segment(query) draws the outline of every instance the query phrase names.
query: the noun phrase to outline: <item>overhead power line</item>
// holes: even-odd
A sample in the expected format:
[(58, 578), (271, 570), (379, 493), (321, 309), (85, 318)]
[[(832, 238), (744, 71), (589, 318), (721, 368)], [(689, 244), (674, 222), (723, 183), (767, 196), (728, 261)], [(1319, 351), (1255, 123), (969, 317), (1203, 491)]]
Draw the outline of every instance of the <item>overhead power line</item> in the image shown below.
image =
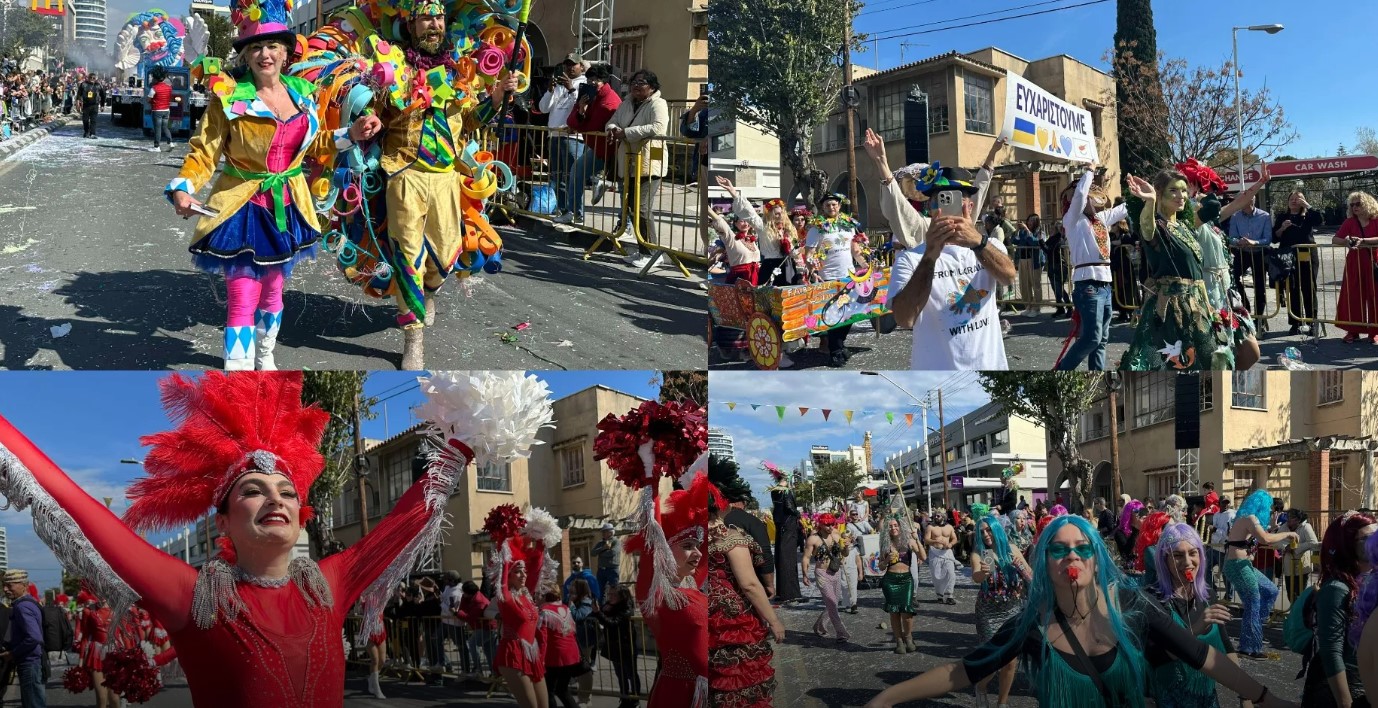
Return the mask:
[(951, 26), (915, 31), (908, 31), (927, 26), (931, 23), (898, 28), (890, 30), (894, 34), (883, 34), (867, 38), (871, 40), (884, 40), (907, 36), (914, 36), (987, 25), (1011, 20), (1043, 15), (1074, 9), (1103, 4), (1111, 0), (1090, 0), (1078, 4), (998, 18), (991, 19)]

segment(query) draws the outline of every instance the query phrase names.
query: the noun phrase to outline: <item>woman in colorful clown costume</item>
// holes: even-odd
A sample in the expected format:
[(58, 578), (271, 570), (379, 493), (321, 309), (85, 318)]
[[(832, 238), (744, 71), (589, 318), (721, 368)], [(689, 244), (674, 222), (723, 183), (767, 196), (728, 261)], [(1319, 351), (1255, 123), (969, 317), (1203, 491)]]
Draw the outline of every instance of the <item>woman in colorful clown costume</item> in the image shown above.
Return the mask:
[[(1223, 626), (1232, 616), (1229, 608), (1223, 605), (1211, 605), (1202, 566), (1205, 556), (1202, 541), (1190, 525), (1177, 521), (1163, 528), (1153, 554), (1157, 581), (1153, 589), (1160, 593), (1173, 621), (1188, 630), (1237, 665), (1238, 658), (1232, 643)], [(1147, 656), (1150, 666), (1150, 684), (1157, 704), (1162, 708), (1219, 708), (1215, 681), (1198, 671), (1157, 651), (1150, 651)], [(1250, 701), (1241, 701), (1241, 708), (1251, 708)]]
[(232, 14), (240, 32), (233, 45), (246, 66), (210, 79), (210, 87), (219, 100), (211, 105), (178, 175), (166, 186), (165, 193), (179, 215), (189, 219), (207, 208), (193, 196), (211, 181), (224, 156), (224, 165), (207, 201), (211, 213), (199, 220), (189, 249), (198, 268), (226, 276), (228, 312), (224, 338), (224, 365), (227, 370), (276, 369), (273, 352), (283, 318), (283, 283), (299, 260), (314, 254), (321, 230), (301, 164), (305, 157), (333, 154), (373, 135), (382, 127), (377, 117), (361, 116), (351, 127), (330, 132), (320, 130), (314, 84), (283, 74), (297, 41), (287, 25), (292, 0), (242, 0)]
[[(286, 706), (337, 708), (342, 704), (345, 667), (341, 636), (347, 611), (361, 595), (366, 619), (357, 642), (370, 636), (389, 593), (421, 557), (434, 552), (445, 522), (445, 506), (473, 455), (464, 439), (481, 451), (477, 459), (497, 461), (524, 452), (550, 418), (549, 390), (516, 372), (440, 375), (421, 381), (428, 400), (418, 411), (430, 424), (437, 451), (424, 476), (407, 491), (386, 518), (362, 541), (317, 563), (304, 557), (288, 561), (311, 509), (302, 502), (325, 463), (317, 448), (329, 415), (301, 403), (301, 373), (209, 372), (196, 381), (176, 373), (162, 382), (163, 399), (178, 428), (143, 438), (151, 447), (143, 463), (148, 474), (128, 490), (133, 502), (123, 521), (91, 497), (7, 421), (0, 417), (0, 492), (16, 509), (31, 509), (36, 531), (70, 573), (83, 577), (111, 604), (115, 623), (136, 600), (166, 626), (197, 707)], [(139, 534), (192, 522), (214, 507), (221, 552), (198, 570), (148, 544)], [(481, 408), (500, 420), (481, 420), (474, 412)]]
[(885, 690), (866, 705), (870, 708), (887, 708), (909, 701), (937, 697), (962, 690), (991, 675), (1012, 660), (1019, 659), (1041, 706), (1083, 706), (1087, 708), (1142, 707), (1147, 683), (1144, 666), (1144, 652), (1162, 650), (1264, 708), (1297, 705), (1277, 697), (1216, 650), (1173, 621), (1164, 608), (1138, 591), (1134, 583), (1117, 570), (1093, 524), (1079, 516), (1065, 515), (1051, 521), (1035, 550), (1028, 600), (1022, 613), (1002, 626), (992, 639), (959, 661), (946, 664)]
[[(982, 643), (989, 642), (999, 628), (1022, 612), (1032, 572), (1020, 551), (1009, 543), (1000, 520), (985, 504), (972, 504), (971, 513), (977, 524), (974, 539), (975, 553), (971, 556), (972, 581), (979, 584), (975, 609), (977, 634)], [(1015, 660), (999, 668), (999, 691), (997, 705), (1003, 708), (1008, 701), (1017, 668)], [(987, 688), (992, 677), (988, 676), (975, 685), (978, 708), (987, 705)]]
[[(1148, 276), (1145, 286), (1150, 292), (1143, 304), (1133, 340), (1121, 361), (1120, 368), (1134, 371), (1233, 369), (1236, 364), (1233, 351), (1234, 335), (1210, 299), (1206, 278), (1206, 261), (1199, 231), (1202, 225), (1199, 214), (1190, 205), (1188, 179), (1174, 168), (1158, 172), (1151, 184), (1138, 177), (1128, 176), (1130, 194), (1143, 202), (1141, 210), (1130, 209), (1137, 221), (1135, 225), (1143, 239)], [(1219, 218), (1226, 218), (1251, 201), (1256, 193), (1268, 180), (1266, 166), (1263, 178), (1220, 211)], [(1210, 262), (1214, 265), (1217, 258), (1213, 254)]]
[(514, 534), (521, 516), (515, 505), (507, 504), (495, 508), (488, 516), (484, 528), (493, 540), (496, 550), (486, 567), (486, 577), (495, 589), (495, 595), (488, 608), (486, 616), (500, 619), (500, 633), (494, 665), (521, 708), (547, 708), (549, 700), (545, 679), (545, 632), (540, 625), (540, 607), (535, 594), (542, 585), (556, 582), (556, 564), (546, 556), (545, 547), (559, 544), (562, 534), (557, 522), (548, 512), (538, 508), (529, 510), (521, 526), (521, 534)]
[(1273, 504), (1271, 495), (1263, 489), (1256, 489), (1239, 505), (1225, 545), (1222, 572), (1230, 586), (1240, 595), (1242, 611), (1239, 646), (1241, 654), (1255, 658), (1263, 657), (1262, 627), (1278, 595), (1278, 587), (1251, 564), (1251, 557), (1259, 544), (1268, 546), (1299, 537), (1296, 532), (1269, 533), (1264, 520), (1269, 518)]

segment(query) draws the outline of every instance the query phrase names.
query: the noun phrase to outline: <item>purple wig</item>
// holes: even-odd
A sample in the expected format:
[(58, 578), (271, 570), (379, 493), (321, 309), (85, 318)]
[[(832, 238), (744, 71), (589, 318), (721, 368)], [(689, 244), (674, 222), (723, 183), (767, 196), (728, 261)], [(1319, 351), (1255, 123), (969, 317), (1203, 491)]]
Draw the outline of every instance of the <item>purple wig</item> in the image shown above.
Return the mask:
[(1123, 506), (1119, 521), (1119, 529), (1123, 534), (1128, 535), (1132, 533), (1132, 519), (1133, 515), (1145, 507), (1140, 501), (1132, 499)]
[[(1175, 593), (1171, 556), (1180, 542), (1187, 541), (1197, 550), (1203, 569), (1206, 556), (1201, 539), (1189, 524), (1179, 523), (1170, 523), (1163, 528), (1156, 548), (1155, 561), (1159, 589), (1165, 597), (1172, 597)], [(1209, 597), (1205, 580), (1205, 574), (1199, 570), (1190, 584), (1196, 600), (1205, 600)]]
[(1067, 514), (1068, 512), (1067, 508), (1061, 504), (1056, 504), (1050, 508), (1050, 515), (1053, 517), (1061, 516)]
[[(1363, 582), (1354, 606), (1354, 616), (1349, 631), (1349, 638), (1352, 646), (1357, 647), (1365, 624), (1378, 605), (1378, 580), (1373, 573), (1369, 573)], [(1372, 567), (1378, 568), (1378, 532), (1369, 536), (1365, 544), (1365, 552)]]

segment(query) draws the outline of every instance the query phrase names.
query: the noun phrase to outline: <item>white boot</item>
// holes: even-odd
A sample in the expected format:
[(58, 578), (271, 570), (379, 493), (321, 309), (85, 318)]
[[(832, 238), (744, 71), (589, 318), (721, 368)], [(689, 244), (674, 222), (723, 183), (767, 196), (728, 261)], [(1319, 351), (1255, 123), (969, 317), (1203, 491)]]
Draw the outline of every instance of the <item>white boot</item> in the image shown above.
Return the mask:
[(376, 698), (383, 701), (386, 698), (381, 691), (379, 683), (379, 672), (373, 672), (369, 674), (368, 681), (368, 688), (370, 693)]
[(274, 358), (274, 350), (282, 319), (282, 311), (272, 312), (264, 310), (256, 310), (255, 323), (256, 346), (254, 368), (263, 371), (272, 371), (277, 370)]
[(255, 328), (251, 326), (240, 326), (238, 327), (226, 327), (224, 333), (224, 370), (231, 371), (254, 370)]
[(401, 367), (402, 371), (419, 371), (424, 369), (424, 327), (416, 323), (403, 328), (404, 336), (404, 346)]

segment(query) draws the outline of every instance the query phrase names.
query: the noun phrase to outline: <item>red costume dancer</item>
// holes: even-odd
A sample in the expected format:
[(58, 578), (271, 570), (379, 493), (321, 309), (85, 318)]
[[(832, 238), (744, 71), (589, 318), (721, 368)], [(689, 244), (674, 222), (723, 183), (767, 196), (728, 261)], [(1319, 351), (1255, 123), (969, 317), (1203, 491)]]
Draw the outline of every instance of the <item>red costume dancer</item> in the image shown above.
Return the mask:
[[(9, 422), (0, 417), (0, 491), (16, 509), (32, 508), (36, 531), (68, 570), (86, 579), (110, 605), (116, 622), (136, 600), (166, 626), (198, 708), (238, 707), (248, 705), (336, 708), (342, 704), (345, 662), (341, 636), (347, 610), (363, 595), (366, 621), (359, 641), (376, 632), (377, 616), (392, 588), (410, 571), (416, 559), (434, 551), (444, 524), (445, 505), (474, 454), (461, 440), (478, 445), (480, 462), (525, 454), (539, 427), (549, 422), (549, 402), (527, 397), (546, 388), (528, 384), (520, 373), (443, 374), (421, 382), (429, 401), (420, 408), (439, 447), (425, 475), (402, 496), (395, 508), (364, 540), (318, 563), (306, 558), (286, 560), (312, 510), (301, 503), (325, 463), (317, 448), (329, 415), (314, 407), (302, 407), (300, 372), (207, 372), (197, 381), (175, 373), (162, 382), (163, 400), (178, 428), (142, 439), (152, 447), (144, 461), (148, 476), (130, 487), (133, 503), (123, 522), (71, 480)], [(190, 524), (215, 506), (223, 551), (198, 570), (148, 544), (138, 533)], [(278, 577), (255, 575), (238, 564), (241, 557), (256, 562)], [(490, 416), (474, 415), (482, 407)]]
[(93, 671), (102, 671), (101, 661), (104, 656), (104, 646), (108, 640), (112, 617), (111, 609), (100, 602), (92, 595), (84, 590), (78, 596), (78, 603), (84, 605), (79, 623), (79, 637), (77, 647), (80, 664)]
[(486, 613), (500, 617), (500, 634), (494, 665), (507, 681), (520, 706), (527, 708), (537, 705), (538, 698), (546, 696), (544, 649), (544, 634), (539, 625), (539, 607), (534, 596), (540, 586), (556, 581), (557, 565), (546, 555), (545, 547), (560, 543), (562, 533), (557, 522), (548, 512), (538, 508), (529, 510), (524, 521), (516, 505), (506, 504), (492, 509), (485, 522), (484, 529), (494, 541), (495, 550), (486, 568), (487, 577), (495, 589), (495, 596)]
[[(619, 420), (610, 415), (598, 424), (600, 432), (594, 443), (595, 459), (606, 459), (622, 482), (642, 492), (636, 521), (642, 529), (626, 543), (627, 552), (640, 552), (636, 585), (637, 601), (661, 654), (661, 668), (648, 703), (655, 708), (699, 708), (708, 704), (708, 608), (706, 595), (699, 589), (706, 579), (708, 568), (702, 557), (707, 546), (708, 500), (718, 493), (703, 473), (694, 476), (691, 488), (670, 494), (663, 514), (659, 508), (658, 488), (660, 476), (684, 479), (707, 466), (707, 432), (705, 415), (691, 404), (671, 402), (664, 404), (648, 401)], [(681, 586), (692, 577), (693, 587)]]

